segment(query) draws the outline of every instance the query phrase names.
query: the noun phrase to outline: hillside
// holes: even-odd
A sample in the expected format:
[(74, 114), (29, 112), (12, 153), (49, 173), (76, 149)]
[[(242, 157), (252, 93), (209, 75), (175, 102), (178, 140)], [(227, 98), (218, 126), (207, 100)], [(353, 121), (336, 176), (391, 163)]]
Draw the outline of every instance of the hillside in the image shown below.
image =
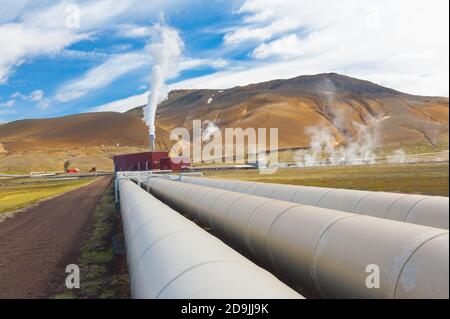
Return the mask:
[(23, 172), (49, 170), (62, 170), (66, 161), (70, 161), (70, 166), (79, 168), (85, 171), (95, 167), (99, 169), (112, 170), (112, 154), (140, 151), (148, 145), (147, 128), (143, 121), (135, 117), (125, 114), (110, 112), (104, 113), (90, 113), (67, 116), (58, 118), (31, 120), (21, 120), (5, 124), (0, 126), (0, 172)]
[[(370, 135), (369, 140), (379, 148), (412, 147), (419, 145), (429, 148), (448, 144), (449, 98), (415, 96), (396, 91), (376, 84), (342, 75), (332, 73), (298, 77), (287, 80), (277, 80), (224, 90), (179, 90), (171, 92), (168, 100), (159, 106), (157, 114), (157, 148), (168, 149), (173, 143), (169, 138), (171, 130), (176, 127), (192, 128), (192, 120), (203, 120), (221, 130), (228, 127), (279, 128), (279, 148), (309, 148), (313, 135), (310, 131), (319, 130), (329, 132), (336, 144), (350, 143), (362, 134)], [(147, 128), (142, 119), (142, 106), (123, 114), (111, 112), (82, 114), (50, 119), (22, 120), (0, 125), (0, 171), (21, 171), (62, 169), (64, 162), (70, 159), (71, 165), (87, 169), (93, 166), (103, 169), (111, 169), (112, 154), (131, 152), (146, 149), (148, 144)]]
[(50, 149), (66, 147), (113, 146), (121, 146), (119, 145), (141, 147), (148, 144), (148, 138), (145, 133), (147, 129), (144, 123), (132, 116), (125, 114), (110, 112), (102, 113), (88, 113), (48, 119), (25, 120), (21, 120), (5, 124), (0, 127), (0, 141), (5, 149), (10, 150), (33, 150)]
[[(191, 128), (193, 118), (211, 121), (220, 129), (227, 127), (267, 127), (277, 127), (279, 131), (279, 147), (286, 148), (309, 147), (311, 138), (304, 128), (323, 126), (330, 130), (338, 143), (345, 143), (347, 139), (355, 136), (359, 126), (371, 126), (376, 132), (379, 145), (425, 144), (434, 146), (443, 141), (448, 143), (449, 98), (415, 96), (402, 93), (370, 82), (332, 73), (298, 77), (287, 80), (278, 80), (225, 90), (183, 90), (171, 92), (169, 99), (158, 108), (157, 125), (163, 132), (169, 132), (175, 127)], [(167, 133), (158, 135), (161, 144), (170, 144)], [(142, 116), (142, 108), (137, 108), (126, 112), (132, 115)]]

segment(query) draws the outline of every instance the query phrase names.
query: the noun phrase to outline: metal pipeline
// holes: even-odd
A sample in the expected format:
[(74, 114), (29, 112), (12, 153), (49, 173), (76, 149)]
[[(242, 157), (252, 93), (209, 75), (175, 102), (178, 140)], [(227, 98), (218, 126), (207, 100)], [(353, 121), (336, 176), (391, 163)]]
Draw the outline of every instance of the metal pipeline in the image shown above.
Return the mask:
[(395, 193), (353, 190), (287, 185), (219, 179), (201, 178), (186, 176), (181, 176), (180, 180), (184, 182), (238, 192), (301, 204), (309, 205), (376, 217), (400, 221), (427, 226), (445, 229), (449, 229), (449, 197), (434, 196), (412, 195)]
[[(316, 207), (303, 205), (203, 186), (155, 178), (147, 181), (151, 192), (176, 209), (211, 227), (214, 232), (227, 243), (244, 250), (288, 279), (291, 286), (300, 291), (315, 291), (324, 297), (333, 298), (449, 298), (449, 234), (446, 230)], [(370, 278), (374, 279), (375, 287), (370, 286)]]
[(303, 297), (280, 281), (270, 273), (257, 266), (222, 242), (156, 199), (129, 180), (119, 179), (120, 204), (127, 250), (128, 269), (130, 273), (132, 298), (170, 298), (177, 299), (218, 298), (283, 299)]

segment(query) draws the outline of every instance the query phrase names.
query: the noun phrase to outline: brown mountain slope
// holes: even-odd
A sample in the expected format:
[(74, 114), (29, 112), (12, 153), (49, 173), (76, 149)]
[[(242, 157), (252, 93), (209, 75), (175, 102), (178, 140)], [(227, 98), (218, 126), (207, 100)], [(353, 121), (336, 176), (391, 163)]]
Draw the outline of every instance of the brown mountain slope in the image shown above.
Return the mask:
[(21, 120), (5, 124), (0, 127), (0, 141), (7, 150), (37, 150), (70, 147), (111, 146), (123, 145), (126, 146), (141, 146), (148, 145), (148, 138), (145, 133), (147, 129), (144, 123), (140, 120), (130, 115), (111, 112), (103, 113), (88, 113), (48, 119), (26, 120)]
[[(182, 90), (172, 92), (168, 100), (158, 107), (157, 126), (169, 133), (175, 127), (192, 127), (192, 119), (210, 120), (221, 129), (228, 127), (254, 128), (263, 127), (277, 127), (279, 131), (279, 144), (280, 148), (295, 147), (308, 147), (310, 143), (310, 136), (304, 128), (324, 126), (330, 130), (338, 142), (345, 143), (347, 139), (356, 135), (360, 126), (371, 126), (376, 132), (379, 145), (413, 144), (420, 143), (435, 145), (441, 141), (448, 141), (449, 98), (415, 96), (406, 94), (365, 81), (332, 73), (300, 77), (288, 80), (278, 80), (225, 90)], [(161, 145), (171, 145), (167, 134), (157, 136)], [(127, 112), (136, 116), (141, 116), (142, 112), (140, 107)]]
[(103, 170), (112, 170), (112, 154), (140, 151), (148, 145), (147, 128), (143, 121), (135, 117), (125, 114), (110, 112), (103, 113), (89, 113), (49, 119), (29, 120), (22, 120), (9, 123), (0, 126), (0, 172), (19, 172), (63, 170), (68, 160), (71, 167), (77, 167), (84, 171), (88, 171), (93, 167)]

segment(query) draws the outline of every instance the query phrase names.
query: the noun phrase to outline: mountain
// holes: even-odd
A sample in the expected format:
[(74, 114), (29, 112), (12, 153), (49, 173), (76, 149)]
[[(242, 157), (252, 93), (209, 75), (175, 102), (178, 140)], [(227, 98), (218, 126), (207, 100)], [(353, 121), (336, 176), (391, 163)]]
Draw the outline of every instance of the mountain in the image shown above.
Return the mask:
[[(222, 130), (226, 127), (256, 128), (263, 127), (277, 127), (279, 131), (279, 148), (309, 147), (311, 137), (306, 128), (324, 126), (331, 132), (338, 143), (342, 143), (358, 134), (358, 129), (362, 126), (369, 126), (376, 131), (377, 140), (380, 145), (397, 145), (421, 143), (434, 146), (443, 141), (448, 143), (449, 98), (416, 96), (407, 94), (366, 81), (334, 73), (304, 76), (286, 80), (277, 80), (224, 90), (181, 90), (171, 92), (168, 100), (159, 106), (156, 125), (163, 131), (158, 137), (159, 143), (165, 147), (171, 144), (168, 139), (169, 133), (174, 127), (192, 127), (192, 119), (208, 120)], [(126, 113), (142, 118), (142, 106)]]
[[(416, 96), (407, 94), (366, 81), (334, 73), (303, 76), (286, 80), (277, 80), (224, 90), (178, 90), (170, 92), (168, 100), (159, 105), (157, 116), (157, 147), (168, 150), (173, 143), (169, 138), (171, 130), (176, 127), (191, 128), (193, 119), (208, 121), (219, 129), (240, 127), (244, 128), (279, 128), (279, 148), (306, 148), (310, 146), (311, 138), (310, 129), (327, 129), (338, 144), (344, 144), (361, 134), (361, 128), (369, 128), (380, 147), (425, 145), (430, 148), (443, 144), (448, 146), (449, 98)], [(87, 169), (94, 166), (110, 170), (112, 154), (136, 151), (146, 149), (148, 144), (148, 130), (142, 119), (142, 106), (122, 114), (111, 112), (89, 113), (49, 119), (31, 120), (22, 120), (0, 125), (0, 171), (19, 171), (61, 169), (65, 160), (70, 160), (72, 164)]]
[(143, 146), (148, 145), (148, 139), (145, 133), (147, 129), (144, 123), (140, 120), (130, 115), (112, 112), (105, 112), (101, 113), (88, 113), (73, 115), (57, 118), (45, 119), (23, 120), (16, 121), (0, 126), (0, 141), (5, 149), (16, 150), (23, 150), (44, 149), (66, 147), (82, 147), (108, 145), (109, 146), (119, 145), (134, 146)]
[(68, 160), (72, 167), (77, 167), (85, 171), (94, 167), (105, 170), (112, 170), (112, 154), (140, 151), (148, 146), (147, 128), (143, 121), (130, 115), (112, 112), (103, 113), (88, 113), (48, 119), (22, 120), (4, 124), (0, 126), (0, 172), (20, 172), (60, 170), (64, 170), (64, 165)]

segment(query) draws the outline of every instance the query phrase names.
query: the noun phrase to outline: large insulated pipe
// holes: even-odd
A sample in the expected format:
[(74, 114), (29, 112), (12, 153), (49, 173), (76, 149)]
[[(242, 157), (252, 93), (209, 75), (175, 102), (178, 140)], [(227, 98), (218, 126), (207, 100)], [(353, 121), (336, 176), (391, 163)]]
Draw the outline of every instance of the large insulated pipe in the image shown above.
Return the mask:
[(413, 195), (394, 193), (327, 188), (317, 187), (288, 185), (254, 182), (181, 176), (180, 180), (184, 182), (254, 195), (301, 204), (333, 209), (356, 214), (366, 215), (444, 229), (449, 229), (449, 197)]
[(324, 297), (335, 298), (449, 298), (449, 257), (449, 236), (446, 230), (316, 207), (298, 204), (186, 183), (155, 178), (148, 181), (151, 192), (180, 211), (211, 227), (214, 233), (228, 243), (245, 251), (282, 275), (298, 291), (316, 292)]
[(120, 200), (127, 251), (128, 267), (130, 273), (132, 298), (156, 298), (193, 299), (202, 298), (303, 298), (299, 294), (281, 282), (270, 273), (257, 266), (190, 221), (171, 209), (130, 181), (122, 179), (119, 182)]

